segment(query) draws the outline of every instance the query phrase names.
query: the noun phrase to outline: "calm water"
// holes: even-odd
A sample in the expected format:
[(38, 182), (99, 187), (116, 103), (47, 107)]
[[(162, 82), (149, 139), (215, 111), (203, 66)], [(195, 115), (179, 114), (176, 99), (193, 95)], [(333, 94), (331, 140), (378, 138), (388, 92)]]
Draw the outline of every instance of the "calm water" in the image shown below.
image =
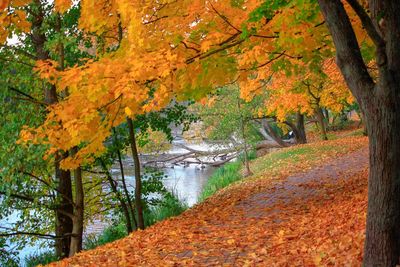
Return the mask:
[(166, 187), (174, 192), (176, 192), (180, 200), (185, 201), (190, 207), (197, 203), (198, 198), (208, 179), (215, 169), (216, 168), (210, 167), (206, 167), (205, 169), (201, 169), (197, 166), (193, 166), (187, 167), (178, 166), (173, 168), (170, 168), (163, 171), (169, 176), (163, 182)]
[[(192, 206), (197, 203), (200, 194), (208, 179), (215, 169), (214, 167), (210, 167), (200, 168), (200, 165), (192, 165), (185, 167), (180, 165), (172, 167), (161, 169), (167, 177), (162, 180), (165, 187), (170, 191), (176, 194), (179, 199), (184, 202), (190, 206)], [(124, 170), (127, 183), (130, 190), (133, 190), (134, 180), (135, 178), (133, 174), (133, 167)], [(112, 174), (120, 178), (120, 170), (116, 168), (112, 170)]]

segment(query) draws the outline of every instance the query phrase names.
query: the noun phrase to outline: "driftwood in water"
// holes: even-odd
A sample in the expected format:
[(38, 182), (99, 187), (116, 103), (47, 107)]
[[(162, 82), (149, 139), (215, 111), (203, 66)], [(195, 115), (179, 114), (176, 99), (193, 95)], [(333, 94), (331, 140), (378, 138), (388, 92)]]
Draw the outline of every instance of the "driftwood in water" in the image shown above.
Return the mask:
[[(165, 154), (150, 156), (148, 155), (143, 157), (142, 162), (143, 166), (152, 166), (156, 167), (160, 165), (165, 166), (169, 166), (180, 165), (187, 166), (191, 164), (195, 164), (212, 166), (217, 167), (222, 165), (225, 163), (230, 161), (238, 156), (243, 150), (243, 146), (237, 146), (218, 149), (204, 150), (198, 150), (187, 146), (182, 144), (177, 144), (175, 145), (187, 151), (187, 152), (178, 153), (170, 154)], [(278, 148), (283, 147), (273, 141), (262, 141), (255, 146), (256, 150), (263, 149)]]

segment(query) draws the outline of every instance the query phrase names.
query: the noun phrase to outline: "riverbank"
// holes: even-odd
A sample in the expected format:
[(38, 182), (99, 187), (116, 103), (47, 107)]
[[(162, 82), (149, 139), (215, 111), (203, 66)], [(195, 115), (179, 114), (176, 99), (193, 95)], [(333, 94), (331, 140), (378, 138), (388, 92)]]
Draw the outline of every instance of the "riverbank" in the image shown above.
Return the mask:
[[(178, 164), (168, 168), (159, 168), (163, 173), (162, 183), (167, 190), (174, 193), (175, 197), (173, 201), (176, 205), (170, 205), (172, 201), (168, 201), (168, 205), (161, 208), (158, 206), (154, 212), (148, 212), (146, 215), (147, 220), (146, 225), (150, 225), (160, 220), (177, 215), (187, 208), (192, 206), (197, 203), (204, 186), (210, 176), (216, 168), (211, 166), (206, 166), (200, 169), (199, 165), (188, 165)], [(39, 239), (32, 245), (28, 245), (17, 252), (16, 256), (19, 260), (21, 266), (25, 266), (25, 258), (31, 258), (33, 263), (48, 262), (54, 260), (54, 256), (51, 251), (51, 245), (48, 241), (45, 246), (44, 241)], [(85, 227), (84, 235), (84, 239), (92, 239), (95, 237), (105, 240), (101, 244), (126, 236), (127, 235), (118, 230), (115, 238), (110, 237), (104, 238), (100, 236), (114, 230), (106, 229), (116, 224), (109, 217), (99, 216), (90, 221)], [(123, 159), (125, 179), (129, 190), (133, 192), (135, 181), (133, 166), (133, 160), (128, 157)], [(109, 171), (116, 180), (121, 180), (121, 172), (118, 164), (114, 164)], [(207, 144), (203, 143), (195, 145), (190, 144), (186, 145), (190, 148), (206, 150), (208, 148)], [(173, 145), (166, 155), (172, 155), (182, 152), (179, 146)], [(2, 221), (9, 223), (14, 222), (14, 218), (8, 218)], [(96, 176), (96, 174), (90, 173), (86, 173), (91, 177)], [(105, 191), (110, 190), (105, 183)], [(178, 143), (182, 144), (184, 143), (181, 139)], [(18, 217), (16, 213), (13, 217)], [(91, 247), (95, 246), (92, 242)]]
[[(181, 215), (158, 223), (143, 231), (136, 232), (125, 238), (89, 251), (83, 252), (69, 259), (49, 265), (52, 266), (90, 266), (91, 262), (96, 262), (100, 266), (124, 266), (147, 265), (156, 266), (160, 264), (171, 266), (177, 263), (189, 265), (216, 264), (265, 264), (287, 260), (287, 263), (312, 265), (318, 262), (332, 262), (343, 263), (345, 257), (350, 256), (356, 263), (360, 257), (362, 239), (360, 234), (364, 223), (362, 208), (364, 204), (366, 177), (366, 157), (367, 138), (350, 136), (341, 139), (304, 145), (283, 149), (252, 161), (251, 166), (255, 175), (228, 186)], [(306, 244), (313, 232), (318, 233), (318, 241), (314, 244)], [(346, 245), (350, 239), (354, 244), (349, 253)], [(354, 209), (360, 209), (359, 213), (353, 213)], [(326, 224), (324, 229), (321, 223)]]

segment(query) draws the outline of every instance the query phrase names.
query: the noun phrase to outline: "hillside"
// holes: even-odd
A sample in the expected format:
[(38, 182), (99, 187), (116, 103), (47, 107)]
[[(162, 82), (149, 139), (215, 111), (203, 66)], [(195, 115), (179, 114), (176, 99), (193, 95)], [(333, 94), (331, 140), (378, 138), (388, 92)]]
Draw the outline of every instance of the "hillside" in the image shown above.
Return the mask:
[(48, 265), (51, 266), (240, 266), (357, 266), (361, 265), (367, 198), (368, 148), (366, 137), (349, 136), (337, 140), (313, 143), (284, 149), (254, 160), (251, 164), (255, 174), (218, 192), (213, 196), (177, 217), (163, 221), (143, 231), (136, 232), (125, 238), (89, 251), (82, 252), (71, 258)]

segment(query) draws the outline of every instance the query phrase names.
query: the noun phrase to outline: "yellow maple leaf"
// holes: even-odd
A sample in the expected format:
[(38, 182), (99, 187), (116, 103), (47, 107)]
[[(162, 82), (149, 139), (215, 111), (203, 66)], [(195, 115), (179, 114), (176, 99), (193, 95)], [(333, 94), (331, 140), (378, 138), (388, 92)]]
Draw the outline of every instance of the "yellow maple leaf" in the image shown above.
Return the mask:
[(125, 111), (124, 109), (126, 115), (129, 116), (133, 115), (132, 114), (132, 110), (128, 107), (125, 107)]

